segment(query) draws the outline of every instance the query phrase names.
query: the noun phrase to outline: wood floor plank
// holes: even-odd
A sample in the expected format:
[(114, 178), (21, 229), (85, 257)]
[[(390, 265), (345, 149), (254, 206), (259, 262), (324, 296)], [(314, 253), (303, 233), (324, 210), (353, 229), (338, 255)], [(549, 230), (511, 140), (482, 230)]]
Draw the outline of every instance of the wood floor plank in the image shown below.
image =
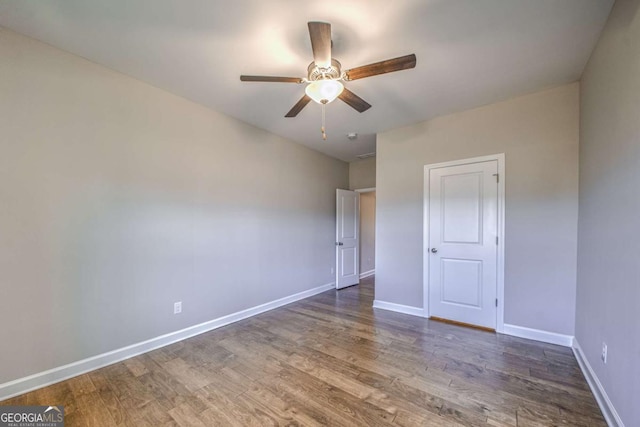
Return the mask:
[(271, 412), (283, 422), (283, 425), (314, 425), (316, 424), (312, 418), (305, 414), (302, 405), (290, 399), (286, 400), (272, 392), (261, 384), (255, 383), (250, 389), (242, 395), (248, 402), (254, 406), (264, 408), (264, 410)]
[(371, 308), (374, 297), (374, 277), (361, 280), (360, 285), (338, 291), (332, 290), (65, 381), (4, 401), (0, 405), (65, 405), (66, 426), (326, 426), (526, 426), (602, 426), (606, 424), (571, 350), (563, 347), (431, 321), (427, 319)]
[(306, 372), (291, 367), (282, 371), (278, 378), (264, 386), (271, 387), (275, 385), (277, 389), (295, 396), (298, 400), (302, 400), (306, 409), (312, 408), (311, 416), (325, 425), (329, 423), (337, 425), (388, 425), (394, 416), (394, 410), (387, 405), (383, 408), (377, 405), (365, 401)]
[(179, 426), (184, 427), (206, 427), (206, 425), (198, 416), (189, 405), (182, 404), (172, 408), (168, 410), (168, 413)]
[(211, 381), (200, 373), (197, 369), (197, 367), (189, 364), (181, 358), (176, 358), (162, 365), (165, 370), (191, 391), (194, 391), (208, 385)]
[(81, 375), (71, 379), (67, 381), (68, 386), (72, 393), (76, 398), (81, 395), (95, 392), (96, 390), (95, 386), (88, 375)]
[(100, 426), (117, 426), (117, 422), (112, 418), (111, 413), (105, 405), (97, 392), (92, 392), (88, 393), (82, 393), (75, 397), (78, 402), (78, 406), (84, 417), (84, 423), (87, 427)]

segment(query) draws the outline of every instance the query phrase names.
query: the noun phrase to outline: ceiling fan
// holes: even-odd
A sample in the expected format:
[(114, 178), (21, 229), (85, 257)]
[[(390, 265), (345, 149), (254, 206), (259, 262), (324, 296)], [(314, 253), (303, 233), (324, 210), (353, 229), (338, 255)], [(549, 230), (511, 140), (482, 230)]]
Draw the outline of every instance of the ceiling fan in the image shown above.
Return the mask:
[(412, 54), (382, 61), (342, 71), (340, 62), (332, 57), (331, 24), (323, 22), (307, 22), (313, 51), (314, 61), (309, 64), (306, 78), (269, 76), (241, 75), (239, 80), (247, 82), (273, 82), (307, 84), (304, 95), (285, 116), (286, 118), (296, 117), (301, 110), (312, 100), (323, 105), (323, 123), (322, 127), (323, 139), (327, 139), (324, 130), (324, 106), (338, 98), (362, 114), (372, 106), (361, 98), (346, 88), (342, 82), (346, 82), (363, 78), (412, 68), (416, 67), (416, 55)]

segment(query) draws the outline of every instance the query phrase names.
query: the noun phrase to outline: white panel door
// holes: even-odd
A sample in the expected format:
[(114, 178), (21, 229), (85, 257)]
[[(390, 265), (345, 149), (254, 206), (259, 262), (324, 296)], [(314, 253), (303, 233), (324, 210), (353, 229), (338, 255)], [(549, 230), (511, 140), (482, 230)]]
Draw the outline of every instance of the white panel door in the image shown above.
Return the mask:
[(338, 289), (359, 283), (359, 193), (353, 191), (337, 189), (336, 236), (336, 288)]
[(429, 267), (429, 311), (431, 316), (495, 329), (497, 321), (496, 297), (497, 290), (498, 182), (498, 165), (496, 160), (431, 169), (429, 175), (429, 243), (428, 247)]

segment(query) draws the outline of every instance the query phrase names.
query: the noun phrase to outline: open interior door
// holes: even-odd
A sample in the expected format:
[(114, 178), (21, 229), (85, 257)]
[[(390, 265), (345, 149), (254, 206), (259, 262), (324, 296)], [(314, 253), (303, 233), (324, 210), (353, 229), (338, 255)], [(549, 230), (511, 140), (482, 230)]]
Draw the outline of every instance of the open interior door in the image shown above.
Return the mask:
[(337, 189), (336, 220), (336, 288), (339, 289), (359, 283), (359, 193), (353, 191)]

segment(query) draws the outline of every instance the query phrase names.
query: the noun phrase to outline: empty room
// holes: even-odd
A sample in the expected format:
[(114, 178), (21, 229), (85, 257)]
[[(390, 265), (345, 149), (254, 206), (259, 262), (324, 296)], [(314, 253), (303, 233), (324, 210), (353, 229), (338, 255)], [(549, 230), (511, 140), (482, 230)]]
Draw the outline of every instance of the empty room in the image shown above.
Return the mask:
[(0, 426), (640, 426), (640, 59), (640, 0), (326, 0), (321, 2), (190, 0), (0, 0)]

